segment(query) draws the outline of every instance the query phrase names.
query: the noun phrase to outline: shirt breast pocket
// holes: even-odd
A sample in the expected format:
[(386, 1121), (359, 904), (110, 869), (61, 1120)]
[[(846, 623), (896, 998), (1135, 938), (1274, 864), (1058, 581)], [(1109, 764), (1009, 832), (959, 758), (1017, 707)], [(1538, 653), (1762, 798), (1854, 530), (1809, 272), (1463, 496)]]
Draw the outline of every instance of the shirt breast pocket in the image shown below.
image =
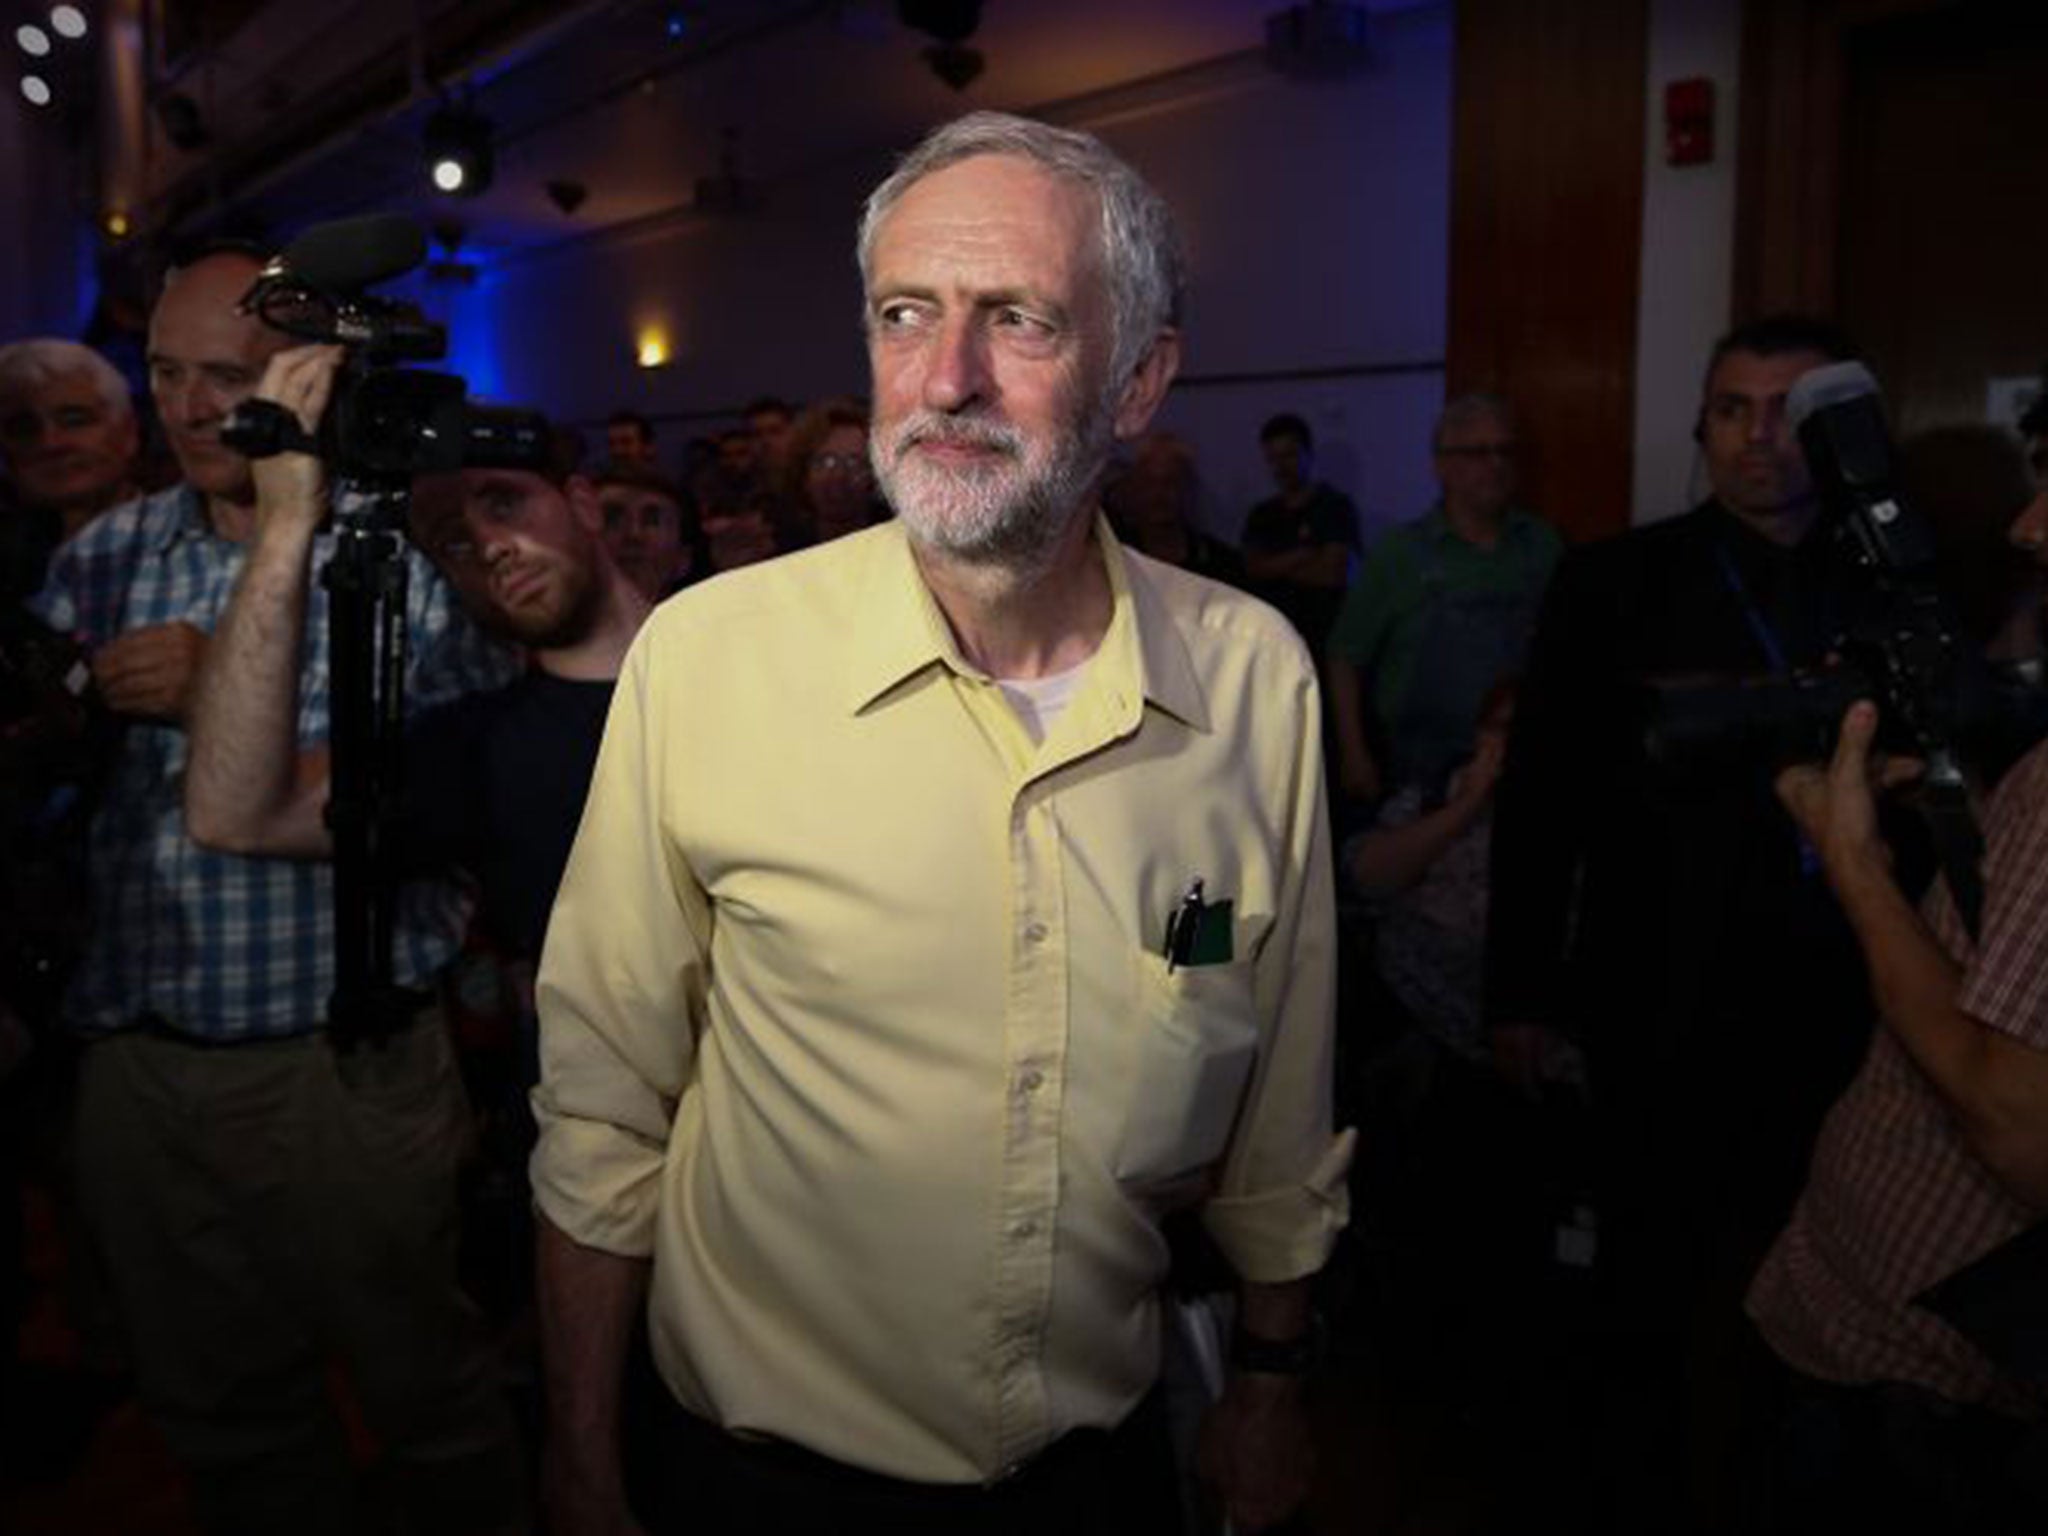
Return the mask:
[(1224, 1150), (1256, 1058), (1258, 1033), (1254, 1016), (1252, 966), (1247, 962), (1169, 967), (1161, 956), (1139, 952), (1133, 961), (1134, 1042), (1126, 1112), (1112, 1171), (1125, 1184), (1146, 1186), (1178, 1180), (1213, 1163)]

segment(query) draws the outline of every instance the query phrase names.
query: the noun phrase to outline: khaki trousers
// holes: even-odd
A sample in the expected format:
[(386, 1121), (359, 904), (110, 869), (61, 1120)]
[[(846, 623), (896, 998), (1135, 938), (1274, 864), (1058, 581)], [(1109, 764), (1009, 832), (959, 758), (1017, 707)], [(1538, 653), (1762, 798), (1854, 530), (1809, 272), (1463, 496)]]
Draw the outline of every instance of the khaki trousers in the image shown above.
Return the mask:
[[(84, 1053), (77, 1124), (80, 1195), (89, 1229), (102, 1250), (134, 1357), (141, 1401), (190, 1475), (200, 1514), (211, 1532), (330, 1536), (380, 1527), (451, 1533), (517, 1530), (526, 1520), (526, 1481), (513, 1424), (483, 1344), (479, 1316), (456, 1284), (456, 1175), (469, 1130), (466, 1104), (443, 1021), (431, 1010), (391, 1041), (337, 1054), (324, 1034), (230, 1045), (197, 1044), (159, 1030), (132, 1030), (93, 1043)], [(382, 1452), (374, 1525), (335, 1414), (328, 1377), (338, 1362)]]

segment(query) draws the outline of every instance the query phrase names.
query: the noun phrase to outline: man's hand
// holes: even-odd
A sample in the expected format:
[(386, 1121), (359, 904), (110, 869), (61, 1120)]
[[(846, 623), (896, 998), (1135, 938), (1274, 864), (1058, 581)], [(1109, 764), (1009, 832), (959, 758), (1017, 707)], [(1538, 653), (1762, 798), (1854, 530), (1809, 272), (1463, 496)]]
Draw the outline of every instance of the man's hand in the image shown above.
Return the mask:
[(1234, 1531), (1247, 1534), (1278, 1527), (1297, 1512), (1308, 1496), (1315, 1457), (1299, 1378), (1238, 1373), (1231, 1375), (1223, 1395), (1203, 1420), (1198, 1455), (1198, 1473), (1221, 1499)]
[(615, 1475), (593, 1474), (592, 1470), (575, 1464), (558, 1437), (551, 1436), (544, 1446), (541, 1468), (542, 1500), (551, 1536), (648, 1536), (631, 1511)]
[(1844, 716), (1833, 756), (1826, 765), (1806, 764), (1786, 768), (1775, 780), (1778, 797), (1818, 854), (1831, 880), (1838, 883), (1846, 876), (1888, 869), (1889, 854), (1878, 827), (1877, 795), (1918, 777), (1923, 764), (1909, 758), (1887, 758), (1870, 750), (1878, 722), (1878, 708), (1868, 701), (1859, 701)]
[(1515, 1022), (1494, 1025), (1488, 1032), (1489, 1046), (1495, 1071), (1527, 1099), (1539, 1099), (1547, 1086), (1556, 1085), (1576, 1088), (1582, 1095), (1587, 1091), (1588, 1077), (1584, 1055), (1576, 1044), (1551, 1027), (1535, 1023)]
[[(288, 452), (250, 461), (256, 493), (256, 526), (259, 531), (274, 525), (289, 526), (309, 534), (326, 514), (327, 502), (324, 469), (316, 455)], [(280, 405), (291, 412), (304, 432), (315, 435), (332, 391), (333, 379), (343, 357), (343, 349), (329, 344), (288, 348), (271, 356), (254, 397)]]
[(551, 1536), (644, 1536), (626, 1500), (620, 1458), (620, 1407), (624, 1367), (635, 1317), (644, 1306), (651, 1264), (579, 1245), (543, 1216), (536, 1223), (536, 1283), (541, 1352), (546, 1377), (548, 1421), (542, 1456), (541, 1491)]
[(1473, 757), (1453, 773), (1447, 787), (1447, 803), (1475, 809), (1483, 807), (1490, 798), (1502, 772), (1506, 748), (1506, 732), (1489, 730), (1478, 733)]
[(1370, 804), (1380, 799), (1383, 787), (1377, 766), (1369, 751), (1361, 748), (1341, 753), (1340, 772), (1341, 787), (1348, 798)]
[(178, 621), (127, 630), (97, 649), (90, 666), (102, 697), (114, 713), (182, 725), (186, 721), (200, 667), (207, 650), (208, 635), (187, 622)]

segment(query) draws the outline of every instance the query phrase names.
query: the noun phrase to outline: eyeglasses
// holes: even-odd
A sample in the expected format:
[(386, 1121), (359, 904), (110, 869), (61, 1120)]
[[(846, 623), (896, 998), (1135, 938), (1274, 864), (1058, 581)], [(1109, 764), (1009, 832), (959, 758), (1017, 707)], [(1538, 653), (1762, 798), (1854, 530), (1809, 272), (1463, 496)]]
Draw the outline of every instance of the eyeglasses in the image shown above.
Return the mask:
[(1457, 445), (1438, 445), (1435, 451), (1440, 456), (1453, 458), (1510, 460), (1518, 456), (1520, 449), (1519, 443), (1512, 442)]
[(870, 469), (865, 455), (849, 454), (822, 453), (813, 457), (810, 462), (812, 471), (827, 474), (867, 474)]

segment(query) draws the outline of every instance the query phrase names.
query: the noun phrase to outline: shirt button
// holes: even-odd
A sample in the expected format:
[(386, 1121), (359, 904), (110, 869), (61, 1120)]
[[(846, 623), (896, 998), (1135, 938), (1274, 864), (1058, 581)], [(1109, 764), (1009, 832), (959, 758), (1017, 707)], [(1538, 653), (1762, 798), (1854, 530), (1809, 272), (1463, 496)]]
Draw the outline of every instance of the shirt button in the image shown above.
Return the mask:
[(1041, 944), (1047, 939), (1049, 931), (1045, 924), (1038, 922), (1032, 922), (1024, 929), (1024, 937), (1031, 944)]
[(1023, 1241), (1030, 1239), (1037, 1232), (1037, 1223), (1029, 1218), (1018, 1222), (1011, 1228), (1011, 1235), (1014, 1240)]
[(1019, 1092), (1027, 1095), (1035, 1093), (1043, 1086), (1044, 1079), (1042, 1073), (1034, 1068), (1023, 1073), (1018, 1081)]

